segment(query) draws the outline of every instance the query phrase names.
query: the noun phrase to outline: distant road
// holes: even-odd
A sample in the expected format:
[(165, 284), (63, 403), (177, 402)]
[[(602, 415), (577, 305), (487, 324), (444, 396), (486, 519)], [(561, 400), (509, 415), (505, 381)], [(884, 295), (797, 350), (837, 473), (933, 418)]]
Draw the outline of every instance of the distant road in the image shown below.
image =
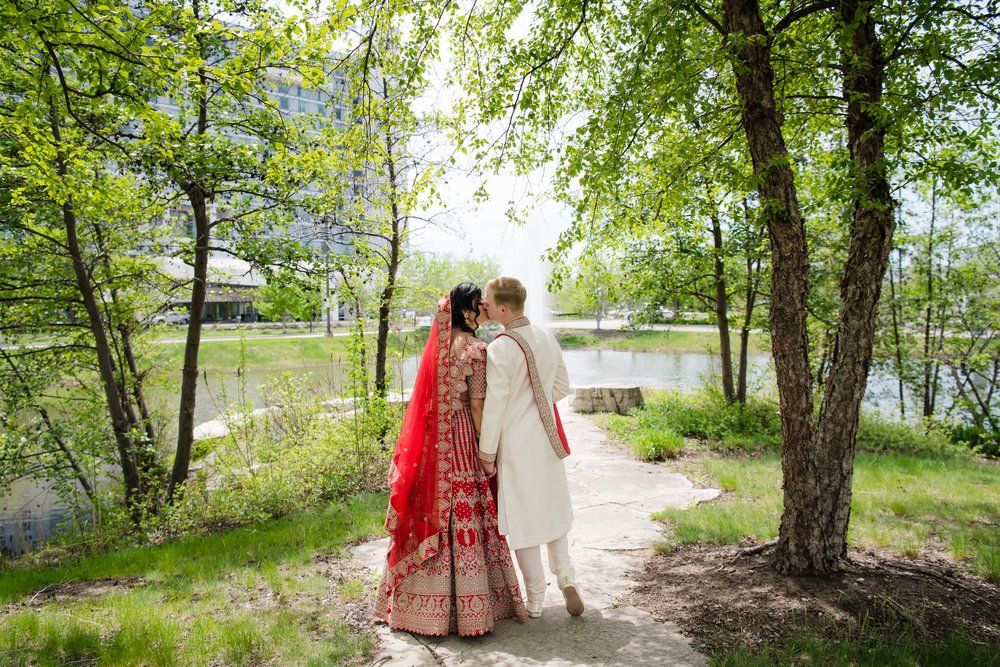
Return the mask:
[[(714, 325), (688, 324), (653, 324), (641, 326), (640, 330), (677, 331), (704, 333), (715, 333), (719, 330)], [(595, 319), (561, 319), (550, 321), (545, 323), (546, 328), (553, 329), (576, 329), (593, 330), (597, 328)], [(627, 326), (627, 321), (622, 319), (602, 319), (600, 329), (606, 331), (617, 331)]]
[[(293, 339), (297, 339), (320, 338), (327, 337), (325, 331), (320, 332), (285, 334), (272, 334), (258, 335), (250, 333), (244, 337), (248, 340)], [(241, 336), (211, 337), (203, 337), (199, 340), (202, 344), (210, 342), (232, 342), (241, 340)], [(159, 343), (174, 344), (185, 344), (186, 338), (172, 338), (160, 340)], [(331, 337), (342, 337), (350, 335), (352, 332), (348, 330), (337, 330), (332, 333)], [(375, 335), (377, 331), (365, 331), (366, 335)], [(402, 331), (412, 331), (412, 329), (405, 329)]]

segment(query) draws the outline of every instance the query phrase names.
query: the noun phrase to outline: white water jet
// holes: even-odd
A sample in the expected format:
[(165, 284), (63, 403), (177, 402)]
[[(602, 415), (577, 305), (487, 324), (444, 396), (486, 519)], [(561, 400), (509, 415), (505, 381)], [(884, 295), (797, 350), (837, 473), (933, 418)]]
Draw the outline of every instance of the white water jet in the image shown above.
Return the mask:
[(551, 268), (550, 263), (542, 259), (542, 255), (549, 245), (545, 240), (545, 232), (538, 219), (530, 218), (523, 227), (511, 227), (510, 234), (501, 247), (500, 261), (502, 275), (515, 277), (525, 285), (527, 292), (525, 307), (525, 315), (536, 325), (543, 325), (550, 319), (551, 301), (546, 285)]

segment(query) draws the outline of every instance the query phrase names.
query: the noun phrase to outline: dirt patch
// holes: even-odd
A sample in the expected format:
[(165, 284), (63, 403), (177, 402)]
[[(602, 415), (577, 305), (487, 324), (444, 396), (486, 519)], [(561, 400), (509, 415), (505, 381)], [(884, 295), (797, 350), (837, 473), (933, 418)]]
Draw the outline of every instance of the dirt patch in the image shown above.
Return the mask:
[(696, 650), (712, 654), (729, 649), (753, 647), (804, 632), (832, 640), (858, 636), (863, 632), (892, 636), (909, 633), (916, 637), (937, 638), (960, 632), (974, 642), (995, 645), (1000, 641), (1000, 588), (956, 569), (953, 562), (942, 560), (901, 560), (889, 554), (872, 551), (852, 551), (849, 570), (834, 578), (782, 577), (771, 566), (773, 547), (747, 543), (736, 546), (691, 545), (649, 559), (635, 589), (623, 602), (645, 609), (658, 619), (678, 624), (694, 641)]
[(53, 602), (59, 602), (87, 597), (99, 597), (117, 590), (125, 590), (145, 585), (147, 581), (142, 577), (109, 577), (98, 579), (66, 582), (50, 585), (36, 591), (16, 606), (23, 606), (27, 607), (38, 606)]
[(332, 556), (322, 556), (317, 558), (317, 569), (327, 580), (331, 589), (337, 592), (337, 606), (341, 615), (354, 632), (375, 637), (375, 624), (372, 617), (376, 584), (372, 571), (363, 565), (348, 558), (336, 558)]

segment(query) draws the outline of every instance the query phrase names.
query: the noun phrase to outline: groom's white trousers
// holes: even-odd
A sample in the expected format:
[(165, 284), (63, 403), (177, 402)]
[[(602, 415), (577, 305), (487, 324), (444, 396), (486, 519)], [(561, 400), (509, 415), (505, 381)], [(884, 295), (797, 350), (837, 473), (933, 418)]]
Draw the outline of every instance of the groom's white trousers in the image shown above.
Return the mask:
[[(514, 550), (523, 577), (526, 593), (530, 600), (539, 600), (543, 599), (546, 587), (545, 575), (541, 560), (541, 553), (540, 546), (533, 546)], [(575, 573), (569, 556), (568, 537), (565, 535), (552, 541), (547, 544), (549, 570), (557, 577), (557, 581), (560, 591), (566, 584), (574, 581)]]

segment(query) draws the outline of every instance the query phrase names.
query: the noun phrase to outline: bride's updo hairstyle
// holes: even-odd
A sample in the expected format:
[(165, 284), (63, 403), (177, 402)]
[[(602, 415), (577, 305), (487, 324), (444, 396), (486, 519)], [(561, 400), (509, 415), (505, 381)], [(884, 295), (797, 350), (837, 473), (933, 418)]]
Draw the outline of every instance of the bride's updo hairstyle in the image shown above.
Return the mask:
[(474, 335), (476, 329), (469, 326), (465, 318), (465, 311), (473, 311), (477, 317), (480, 313), (480, 303), (482, 295), (481, 289), (473, 283), (464, 282), (456, 286), (450, 293), (450, 299), (452, 315), (452, 329), (456, 328)]

